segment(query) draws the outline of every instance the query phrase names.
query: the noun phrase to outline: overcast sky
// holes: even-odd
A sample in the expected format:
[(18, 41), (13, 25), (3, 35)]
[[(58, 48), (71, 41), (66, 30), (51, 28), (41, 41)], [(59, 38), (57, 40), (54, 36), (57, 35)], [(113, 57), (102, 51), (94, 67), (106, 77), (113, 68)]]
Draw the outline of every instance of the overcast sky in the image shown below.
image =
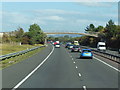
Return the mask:
[[(0, 13), (1, 15), (2, 13), (2, 18), (1, 17), (0, 19), (2, 19), (2, 30), (3, 32), (7, 32), (16, 30), (18, 27), (22, 27), (25, 31), (28, 31), (30, 25), (34, 23), (38, 24), (40, 26), (43, 31), (48, 32), (84, 32), (84, 30), (86, 27), (88, 25), (92, 23), (96, 26), (100, 25), (105, 26), (107, 22), (111, 19), (117, 24), (118, 22), (118, 3), (116, 2), (76, 2), (2, 2), (2, 10)], [(1, 6), (1, 2), (0, 4)], [(1, 29), (1, 25), (0, 27)]]

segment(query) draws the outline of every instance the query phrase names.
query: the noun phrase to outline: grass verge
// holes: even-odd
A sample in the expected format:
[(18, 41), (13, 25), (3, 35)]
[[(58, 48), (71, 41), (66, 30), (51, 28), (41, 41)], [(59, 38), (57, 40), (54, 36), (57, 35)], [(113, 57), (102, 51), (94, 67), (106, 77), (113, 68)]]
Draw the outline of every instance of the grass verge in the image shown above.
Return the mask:
[(16, 52), (21, 51), (32, 48), (36, 46), (41, 46), (43, 44), (31, 45), (26, 45), (28, 44), (24, 45), (26, 44), (22, 45), (10, 44), (6, 43), (8, 44), (1, 44), (0, 49), (1, 50), (0, 55), (3, 55)]
[(0, 70), (10, 66), (24, 60), (32, 56), (38, 52), (39, 52), (47, 47), (43, 47), (38, 49), (37, 49), (33, 51), (31, 51), (25, 54), (18, 56), (7, 59), (0, 62)]

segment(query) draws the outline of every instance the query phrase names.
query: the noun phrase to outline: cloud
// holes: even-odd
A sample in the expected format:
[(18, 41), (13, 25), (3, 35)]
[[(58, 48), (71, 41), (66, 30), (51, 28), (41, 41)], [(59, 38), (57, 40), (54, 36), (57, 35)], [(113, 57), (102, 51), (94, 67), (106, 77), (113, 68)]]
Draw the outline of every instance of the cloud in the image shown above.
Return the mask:
[(2, 0), (2, 2), (118, 2), (120, 0)]
[(8, 21), (12, 23), (26, 24), (30, 22), (30, 18), (24, 14), (16, 12), (3, 12), (3, 21)]
[(53, 21), (63, 21), (65, 19), (63, 17), (57, 16), (40, 16), (42, 17), (37, 17), (33, 18), (33, 21), (32, 18), (30, 22), (34, 23), (43, 24), (41, 25), (46, 25), (49, 19), (50, 22), (50, 20)]
[(37, 23), (38, 24), (42, 25), (46, 25), (46, 22), (42, 20), (38, 17), (37, 17), (35, 18), (34, 18), (30, 20), (31, 24)]
[(113, 3), (107, 2), (77, 2), (78, 5), (81, 5), (91, 7), (110, 7), (114, 4)]
[(57, 16), (47, 16), (49, 17), (44, 17), (45, 20), (52, 20), (59, 21), (63, 21), (65, 19), (63, 17)]
[(0, 11), (0, 23), (2, 23), (2, 11)]
[(29, 24), (33, 23), (46, 24), (46, 23), (48, 20), (57, 21), (64, 21), (65, 20), (62, 16), (54, 15), (47, 15), (49, 14), (43, 15), (37, 15), (33, 14), (29, 15), (25, 13), (13, 12), (3, 12), (3, 19), (4, 23), (8, 23), (9, 21), (9, 23), (22, 24)]
[(84, 2), (86, 3), (82, 2), (81, 4), (87, 6), (88, 6), (92, 7), (90, 6), (95, 7), (111, 7), (112, 6), (111, 3), (107, 3), (97, 2)]
[(101, 25), (105, 26), (106, 24), (107, 23), (103, 21), (93, 20), (81, 19), (75, 21), (78, 23), (83, 23), (87, 25), (92, 24), (97, 25), (95, 26)]
[[(51, 18), (55, 17), (54, 18), (56, 17), (57, 18), (55, 15), (57, 15), (59, 18), (60, 16), (62, 21), (64, 19), (62, 18), (67, 16), (67, 19), (70, 15), (70, 17), (74, 15), (78, 15), (82, 17), (86, 17), (86, 15), (93, 16), (97, 18), (104, 17), (102, 18), (106, 17), (113, 18), (118, 18), (118, 16), (117, 12), (113, 13), (105, 13), (102, 11), (97, 11), (89, 12), (81, 11), (83, 12), (75, 11), (69, 11), (57, 9), (45, 9), (41, 10), (35, 10), (31, 11), (34, 13), (39, 17), (45, 16), (54, 16), (52, 17), (48, 17)], [(99, 4), (98, 2), (95, 2), (95, 4), (93, 3), (89, 3), (92, 5), (95, 5), (96, 4), (96, 7), (98, 5), (99, 6), (102, 6), (102, 4), (105, 5), (103, 4), (105, 3), (101, 3), (100, 5)], [(100, 14), (95, 14), (95, 13), (99, 13)], [(49, 18), (46, 17), (46, 18), (47, 19)], [(62, 15), (63, 17), (61, 17)], [(108, 5), (109, 7), (109, 4)], [(43, 18), (45, 19), (44, 17)]]
[[(4, 15), (3, 16), (4, 22), (2, 23), (7, 23), (7, 24), (15, 26), (22, 25), (25, 27), (26, 26), (31, 24), (36, 23), (43, 27), (42, 29), (47, 30), (57, 30), (61, 31), (63, 29), (66, 31), (78, 30), (82, 32), (83, 29), (88, 25), (92, 23), (95, 25), (105, 25), (107, 23), (106, 18), (108, 19), (108, 18), (112, 19), (110, 18), (115, 18), (117, 15), (114, 13), (109, 13), (111, 14), (101, 12), (101, 13), (97, 14), (99, 13), (95, 14), (94, 12), (88, 12), (84, 11), (84, 10), (80, 12), (78, 11), (71, 11), (73, 10), (69, 11), (60, 9), (39, 9), (35, 10), (31, 10), (28, 12), (29, 11), (19, 12), (15, 11), (17, 12), (12, 11), (14, 12), (3, 12)], [(90, 19), (92, 20), (87, 20)], [(79, 30), (80, 29), (82, 30)]]
[(68, 11), (57, 9), (44, 9), (42, 10), (33, 10), (33, 12), (40, 14), (48, 14), (46, 15), (55, 14), (70, 14), (68, 15), (72, 14), (70, 15), (75, 14), (80, 14), (80, 12), (74, 11)]

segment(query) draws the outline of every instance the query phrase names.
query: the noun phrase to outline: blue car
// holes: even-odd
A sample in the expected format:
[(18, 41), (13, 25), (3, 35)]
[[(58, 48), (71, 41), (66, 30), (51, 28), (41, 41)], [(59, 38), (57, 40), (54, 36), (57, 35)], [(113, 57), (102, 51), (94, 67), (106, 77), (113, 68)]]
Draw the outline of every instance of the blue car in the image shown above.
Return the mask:
[(80, 55), (80, 58), (91, 58), (92, 60), (93, 56), (93, 52), (92, 54), (91, 49), (82, 49), (82, 51)]

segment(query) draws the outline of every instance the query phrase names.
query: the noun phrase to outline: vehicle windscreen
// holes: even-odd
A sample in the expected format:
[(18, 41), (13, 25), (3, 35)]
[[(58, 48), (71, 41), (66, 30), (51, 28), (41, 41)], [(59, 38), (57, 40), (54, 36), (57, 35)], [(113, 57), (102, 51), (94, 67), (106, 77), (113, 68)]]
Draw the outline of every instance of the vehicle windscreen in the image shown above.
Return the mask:
[(105, 47), (105, 45), (99, 45), (99, 47)]
[(73, 46), (73, 48), (79, 48), (79, 46)]
[(81, 52), (92, 52), (89, 50), (84, 50)]

